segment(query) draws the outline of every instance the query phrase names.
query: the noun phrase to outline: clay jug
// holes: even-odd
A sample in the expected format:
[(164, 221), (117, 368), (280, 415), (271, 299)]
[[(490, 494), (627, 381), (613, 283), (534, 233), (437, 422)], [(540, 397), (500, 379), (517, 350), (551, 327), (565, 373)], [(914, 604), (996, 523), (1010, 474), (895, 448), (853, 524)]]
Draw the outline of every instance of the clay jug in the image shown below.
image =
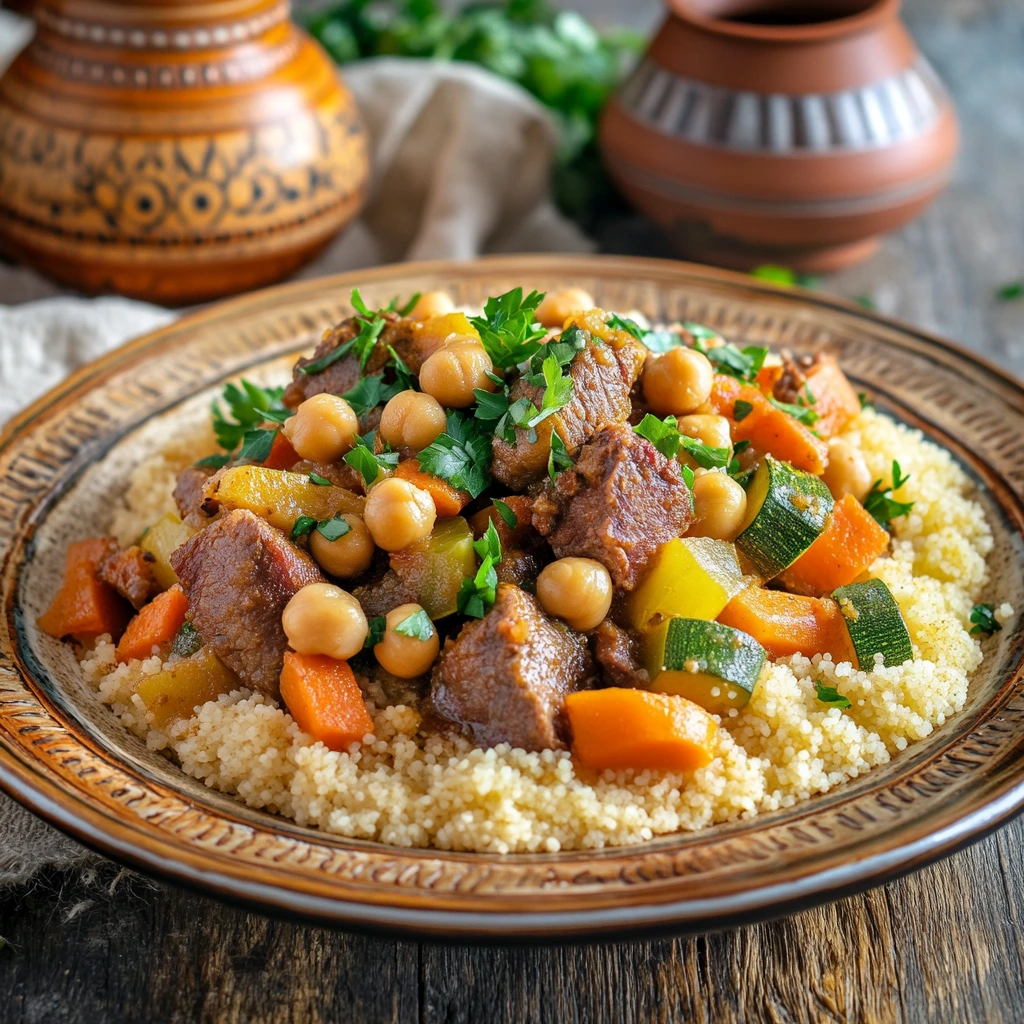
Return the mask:
[(665, 229), (683, 256), (743, 269), (769, 262), (809, 271), (839, 268), (871, 254), (880, 235), (905, 225), (931, 202), (946, 183), (958, 144), (955, 116), (946, 92), (900, 22), (898, 0), (669, 0), (670, 13), (637, 68), (604, 115), (600, 136), (608, 167), (623, 192), (637, 207)]
[(116, 292), (166, 304), (192, 302), (265, 285), (289, 274), (322, 248), (359, 211), (368, 175), (367, 140), (353, 101), (325, 53), (291, 22), (289, 3), (278, 0), (43, 0), (31, 5), (37, 34), (0, 80), (0, 243), (16, 258), (69, 285), (87, 292)]

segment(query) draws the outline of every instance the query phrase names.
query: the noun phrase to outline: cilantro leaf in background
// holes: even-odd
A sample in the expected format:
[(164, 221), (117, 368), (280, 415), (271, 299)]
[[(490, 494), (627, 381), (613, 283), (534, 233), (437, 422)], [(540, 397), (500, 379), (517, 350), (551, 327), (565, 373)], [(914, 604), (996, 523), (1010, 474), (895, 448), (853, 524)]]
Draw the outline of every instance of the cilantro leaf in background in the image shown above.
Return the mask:
[(477, 329), (483, 345), (496, 368), (508, 369), (532, 358), (540, 350), (540, 340), (546, 336), (546, 331), (535, 323), (535, 312), (545, 294), (534, 291), (524, 298), (522, 287), (517, 287), (499, 296), (489, 298), (485, 304), (483, 316), (471, 317), (471, 324)]
[(818, 700), (823, 703), (841, 709), (845, 709), (850, 707), (851, 703), (849, 699), (838, 692), (837, 688), (828, 686), (820, 681), (815, 680), (816, 695)]
[(696, 349), (707, 357), (717, 372), (728, 375), (745, 382), (752, 382), (760, 371), (769, 352), (769, 348), (762, 346), (747, 346), (741, 350), (729, 343), (708, 348), (703, 343), (703, 338), (696, 340)]
[(677, 427), (677, 419), (673, 416), (668, 416), (663, 421), (649, 412), (633, 430), (652, 443), (662, 455), (669, 459), (676, 458), (682, 444), (682, 436)]
[(892, 486), (882, 487), (882, 480), (876, 480), (865, 500), (864, 505), (865, 510), (882, 526), (888, 526), (892, 519), (902, 516), (910, 512), (915, 502), (900, 502), (891, 497), (892, 493), (897, 490), (907, 482), (910, 476), (903, 476), (898, 461), (894, 460), (892, 464)]
[(218, 469), (222, 468), (229, 462), (231, 458), (230, 454), (215, 454), (198, 460), (193, 464), (197, 467)]
[(435, 632), (435, 627), (426, 611), (421, 608), (394, 626), (394, 633), (423, 641), (429, 641)]
[(979, 603), (974, 606), (970, 615), (970, 621), (973, 625), (970, 631), (971, 635), (990, 635), (1002, 630), (1002, 626), (995, 615), (995, 606), (991, 603)]
[(422, 296), (422, 292), (415, 292), (404, 305), (399, 306), (397, 295), (389, 305), (389, 311), (397, 312), (400, 317), (405, 318), (410, 315)]
[(820, 279), (817, 275), (799, 272), (783, 266), (768, 264), (757, 267), (750, 272), (750, 276), (782, 286), (790, 287), (797, 286), (812, 289), (817, 288), (820, 283)]
[(643, 341), (644, 334), (651, 332), (647, 332), (631, 319), (622, 317), (617, 314), (613, 314), (608, 318), (607, 322), (609, 326), (615, 329), (625, 331), (632, 335), (636, 340)]
[(675, 331), (663, 329), (645, 329), (631, 319), (621, 317), (614, 313), (608, 320), (609, 326), (628, 332), (637, 340), (644, 344), (647, 349), (658, 354), (663, 354), (671, 349), (685, 345), (685, 340), (681, 334)]
[(998, 301), (1005, 302), (1013, 301), (1024, 298), (1024, 280), (1006, 283), (995, 290), (995, 297)]
[(485, 430), (482, 424), (467, 414), (452, 410), (448, 415), (446, 430), (429, 446), (419, 453), (419, 462), (422, 470), (446, 481), (458, 489), (466, 491), (475, 498), (490, 484), (491, 436)]

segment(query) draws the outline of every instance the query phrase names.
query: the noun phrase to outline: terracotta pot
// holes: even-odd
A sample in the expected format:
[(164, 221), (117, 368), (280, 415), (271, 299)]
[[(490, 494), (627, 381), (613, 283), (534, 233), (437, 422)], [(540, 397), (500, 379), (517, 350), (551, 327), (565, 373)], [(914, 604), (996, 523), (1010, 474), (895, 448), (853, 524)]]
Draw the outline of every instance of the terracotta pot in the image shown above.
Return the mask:
[(770, 261), (803, 270), (828, 270), (854, 262), (873, 252), (880, 234), (896, 229), (920, 213), (947, 183), (959, 136), (948, 96), (898, 18), (899, 0), (669, 0), (671, 12), (638, 67), (604, 115), (600, 136), (610, 172), (633, 204), (666, 229), (683, 254), (703, 260), (744, 269)]
[(11, 254), (62, 281), (88, 292), (113, 291), (163, 303), (192, 302), (267, 284), (293, 271), (323, 247), (360, 209), (368, 173), (367, 142), (355, 105), (326, 55), (290, 22), (288, 3), (277, 0), (45, 0), (32, 6), (38, 32), (0, 81), (0, 240)]

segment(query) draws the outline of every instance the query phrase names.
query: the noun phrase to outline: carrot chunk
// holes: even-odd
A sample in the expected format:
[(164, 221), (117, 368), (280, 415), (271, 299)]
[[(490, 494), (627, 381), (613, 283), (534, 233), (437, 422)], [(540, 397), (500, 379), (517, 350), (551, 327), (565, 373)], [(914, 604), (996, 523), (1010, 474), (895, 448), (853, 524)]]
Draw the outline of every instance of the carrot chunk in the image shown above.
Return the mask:
[[(744, 385), (735, 379), (724, 375), (715, 375), (710, 401), (716, 412), (730, 419), (730, 430), (733, 441), (749, 441), (753, 448), (763, 453), (769, 453), (781, 461), (787, 461), (797, 468), (821, 475), (828, 461), (828, 449), (826, 443), (814, 435), (792, 416), (773, 405), (757, 387)], [(744, 403), (737, 411), (737, 402)]]
[(117, 660), (123, 664), (133, 659), (142, 660), (151, 656), (153, 647), (160, 647), (172, 640), (184, 622), (189, 603), (180, 586), (176, 585), (159, 594), (132, 619), (117, 647)]
[(856, 662), (854, 650), (842, 614), (836, 601), (802, 596), (751, 586), (734, 597), (719, 616), (718, 621), (747, 633), (763, 645), (773, 659), (800, 653), (809, 658), (816, 654), (831, 654), (833, 662)]
[(818, 417), (813, 427), (822, 437), (829, 438), (840, 432), (850, 420), (859, 414), (861, 406), (857, 394), (835, 359), (831, 356), (822, 358), (806, 372), (807, 386), (815, 400), (813, 408)]
[(430, 493), (434, 501), (437, 515), (441, 518), (450, 517), (458, 514), (471, 498), (469, 493), (455, 488), (442, 479), (422, 471), (418, 459), (408, 459), (400, 462), (395, 471), (396, 476)]
[(831, 518), (825, 530), (814, 542), (780, 577), (785, 586), (796, 593), (815, 596), (825, 595), (856, 580), (871, 564), (887, 550), (890, 539), (889, 535), (852, 495), (847, 495), (835, 504)]
[(573, 735), (572, 752), (585, 767), (596, 771), (630, 769), (642, 770), (691, 771), (707, 765), (712, 760), (717, 724), (704, 709), (683, 697), (627, 688), (608, 688), (573, 692), (566, 697), (565, 704)]
[(363, 736), (373, 731), (373, 723), (366, 709), (359, 687), (347, 662), (320, 655), (307, 655), (287, 652), (284, 657), (284, 666), (280, 678), (281, 696), (289, 712), (302, 730), (332, 750), (345, 751), (351, 743), (362, 740)]
[(110, 538), (92, 538), (71, 544), (66, 552), (63, 584), (48, 609), (37, 621), (38, 627), (53, 637), (62, 639), (70, 637), (80, 642), (92, 641), (102, 634), (109, 634), (116, 640), (120, 638), (132, 614), (131, 606), (108, 584), (98, 578), (97, 571), (104, 560), (117, 551), (117, 542)]
[(288, 470), (300, 460), (299, 455), (283, 432), (279, 430), (274, 437), (269, 455), (262, 465), (267, 468), (271, 469)]

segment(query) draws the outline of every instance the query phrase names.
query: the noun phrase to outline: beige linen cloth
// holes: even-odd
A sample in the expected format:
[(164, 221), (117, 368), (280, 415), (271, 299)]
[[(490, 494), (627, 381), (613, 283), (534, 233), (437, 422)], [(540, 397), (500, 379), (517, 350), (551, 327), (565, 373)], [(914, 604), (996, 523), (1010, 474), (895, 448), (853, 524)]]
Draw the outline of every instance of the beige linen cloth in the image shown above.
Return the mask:
[[(586, 238), (558, 213), (551, 202), (548, 181), (557, 140), (554, 127), (542, 107), (521, 90), (473, 66), (423, 61), (380, 59), (349, 66), (344, 75), (362, 109), (373, 141), (374, 183), (365, 213), (299, 276), (308, 277), (403, 260), (440, 258), (469, 259), (486, 252), (547, 251), (585, 251), (593, 248)], [(61, 295), (60, 289), (26, 269), (0, 265), (0, 422), (62, 379), (71, 370), (132, 337), (168, 322), (176, 315), (166, 309), (118, 298), (89, 300)], [(44, 865), (65, 868), (85, 865), (93, 855), (0, 794), (0, 885), (23, 882)], [(31, 35), (25, 22), (0, 10), (0, 67), (4, 66)]]

